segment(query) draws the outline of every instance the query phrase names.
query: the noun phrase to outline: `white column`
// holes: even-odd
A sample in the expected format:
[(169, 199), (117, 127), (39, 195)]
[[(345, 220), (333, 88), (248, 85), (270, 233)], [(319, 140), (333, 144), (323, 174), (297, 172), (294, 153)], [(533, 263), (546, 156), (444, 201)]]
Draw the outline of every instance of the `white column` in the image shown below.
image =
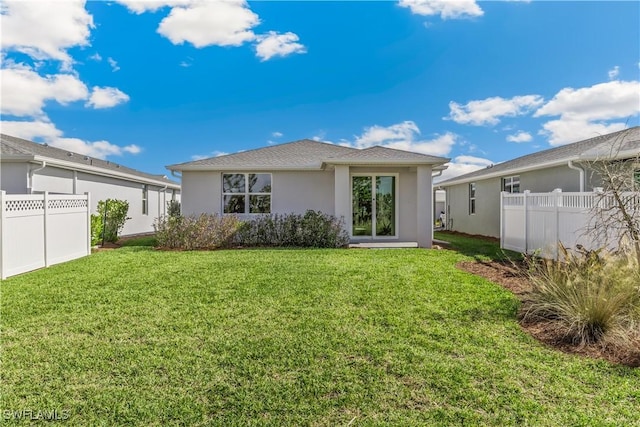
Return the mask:
[(432, 246), (433, 235), (432, 182), (432, 166), (417, 166), (417, 213), (416, 236), (417, 242), (419, 247), (428, 248)]
[(335, 183), (334, 194), (335, 199), (334, 204), (334, 214), (338, 219), (342, 218), (348, 231), (350, 228), (351, 221), (350, 214), (350, 186), (349, 165), (335, 165), (334, 182)]
[(91, 216), (91, 200), (90, 193), (88, 192), (83, 193), (85, 194), (87, 201), (87, 255), (91, 254), (92, 241), (92, 237), (91, 233), (92, 231)]
[(43, 251), (45, 267), (49, 267), (49, 262), (48, 247), (49, 243), (48, 228), (48, 221), (49, 217), (48, 208), (49, 195), (48, 191), (45, 191), (43, 197), (43, 232), (44, 238), (43, 247)]

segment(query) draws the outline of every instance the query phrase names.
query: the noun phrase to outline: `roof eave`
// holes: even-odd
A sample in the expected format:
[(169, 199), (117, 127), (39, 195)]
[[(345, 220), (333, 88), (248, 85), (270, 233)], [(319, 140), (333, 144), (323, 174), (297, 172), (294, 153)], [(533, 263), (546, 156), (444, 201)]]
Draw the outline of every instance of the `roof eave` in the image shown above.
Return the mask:
[(1, 154), (3, 155), (0, 155), (0, 161), (5, 162), (26, 162), (33, 161), (35, 157), (34, 155), (29, 155), (27, 154), (21, 155), (5, 154)]
[(184, 165), (178, 164), (176, 165), (169, 165), (165, 168), (171, 171), (212, 171), (235, 172), (273, 171), (318, 171), (323, 169), (322, 164), (308, 165), (303, 166), (299, 165), (270, 166), (260, 165), (246, 165), (242, 166), (222, 165)]
[(68, 162), (43, 156), (33, 156), (32, 160), (44, 162), (48, 165), (60, 167), (66, 169), (77, 170), (97, 175), (123, 179), (130, 181), (156, 185), (159, 186), (180, 190), (180, 183), (172, 183), (160, 180), (155, 180), (150, 178), (146, 178), (122, 172), (114, 171), (93, 166), (80, 164), (81, 163)]
[(382, 160), (376, 159), (331, 159), (325, 161), (326, 164), (347, 165), (352, 165), (363, 166), (361, 165), (372, 166), (434, 166), (434, 170), (437, 166), (442, 166), (450, 160), (446, 159), (435, 161), (429, 160), (421, 161), (417, 161), (414, 159)]

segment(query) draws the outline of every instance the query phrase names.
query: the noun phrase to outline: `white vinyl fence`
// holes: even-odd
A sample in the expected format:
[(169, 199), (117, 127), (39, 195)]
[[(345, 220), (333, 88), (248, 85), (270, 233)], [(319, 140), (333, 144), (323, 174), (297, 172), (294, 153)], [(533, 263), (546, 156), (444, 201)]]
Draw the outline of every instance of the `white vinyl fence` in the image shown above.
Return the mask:
[(48, 194), (8, 195), (2, 190), (0, 198), (0, 275), (2, 279), (18, 274), (85, 256), (91, 254), (91, 240), (90, 195), (54, 195)]
[[(588, 231), (593, 225), (594, 206), (600, 209), (610, 209), (615, 206), (615, 201), (611, 196), (604, 197), (600, 194), (588, 192), (572, 193), (565, 193), (558, 190), (551, 193), (531, 193), (527, 191), (517, 194), (501, 193), (501, 247), (507, 249), (525, 253), (531, 253), (539, 251), (542, 257), (557, 259), (558, 242), (562, 243), (566, 248), (575, 248), (578, 244), (587, 249), (596, 249), (612, 242), (599, 241), (595, 233)], [(629, 193), (635, 200), (637, 205), (640, 198), (640, 193)]]

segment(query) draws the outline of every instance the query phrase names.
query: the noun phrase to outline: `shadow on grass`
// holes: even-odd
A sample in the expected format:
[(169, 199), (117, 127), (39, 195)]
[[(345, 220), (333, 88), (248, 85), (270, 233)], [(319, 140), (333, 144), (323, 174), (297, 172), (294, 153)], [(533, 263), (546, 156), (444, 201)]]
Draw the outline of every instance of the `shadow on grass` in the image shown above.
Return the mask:
[(466, 256), (471, 257), (480, 262), (497, 261), (501, 262), (508, 261), (516, 261), (522, 259), (522, 255), (513, 251), (501, 249), (499, 239), (483, 236), (474, 236), (461, 233), (446, 231), (434, 232), (434, 238), (440, 240), (450, 243), (450, 249), (454, 250)]

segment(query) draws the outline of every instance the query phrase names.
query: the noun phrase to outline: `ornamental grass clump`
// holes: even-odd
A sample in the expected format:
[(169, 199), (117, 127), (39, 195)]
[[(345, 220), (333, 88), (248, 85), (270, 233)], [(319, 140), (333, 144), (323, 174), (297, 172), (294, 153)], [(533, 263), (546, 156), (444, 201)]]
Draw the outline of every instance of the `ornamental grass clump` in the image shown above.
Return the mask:
[(241, 225), (240, 220), (234, 216), (226, 216), (206, 214), (186, 216), (163, 216), (157, 219), (154, 224), (158, 246), (162, 248), (186, 250), (217, 249), (228, 246)]
[(525, 315), (525, 321), (548, 320), (553, 321), (568, 340), (575, 344), (585, 344), (600, 343), (604, 345), (625, 346), (637, 346), (640, 342), (640, 266), (631, 251), (622, 250), (615, 253), (603, 249), (592, 251), (581, 250), (570, 251), (560, 245), (561, 262), (536, 259), (529, 260), (528, 274), (533, 284), (532, 302)]

